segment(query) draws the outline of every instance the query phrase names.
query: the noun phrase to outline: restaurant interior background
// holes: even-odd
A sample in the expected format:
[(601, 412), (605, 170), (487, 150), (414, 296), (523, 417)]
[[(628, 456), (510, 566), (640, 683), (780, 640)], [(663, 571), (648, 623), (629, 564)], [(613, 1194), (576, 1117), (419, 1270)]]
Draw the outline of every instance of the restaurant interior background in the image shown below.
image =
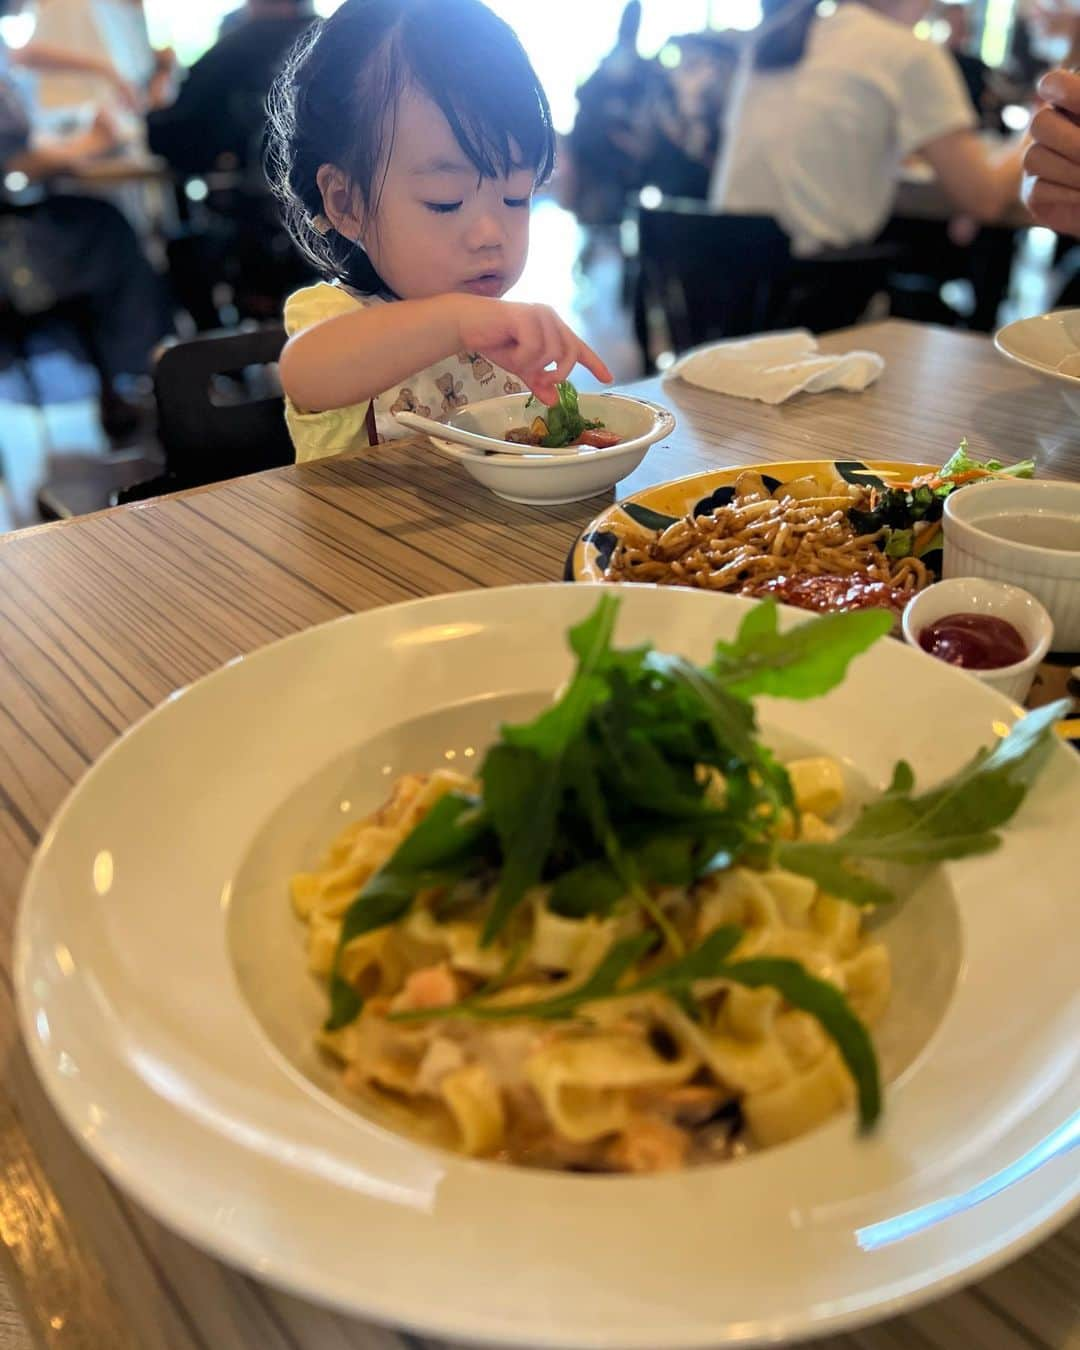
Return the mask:
[[(164, 462), (149, 388), (132, 389), (133, 424), (107, 436), (98, 413), (96, 374), (75, 341), (46, 315), (13, 315), (0, 304), (0, 531), (104, 507), (140, 481), (156, 479)], [(637, 284), (635, 212), (659, 205), (663, 194), (704, 198), (714, 143), (690, 165), (679, 150), (684, 176), (658, 186), (647, 167), (617, 191), (618, 208), (583, 193), (564, 166), (534, 208), (534, 242), (517, 297), (552, 304), (603, 355), (621, 382), (669, 364), (683, 342), (662, 301), (647, 301)], [(14, 50), (34, 39), (106, 51), (124, 75), (142, 83), (153, 72), (153, 50), (172, 49), (180, 68), (190, 66), (214, 43), (236, 0), (46, 0), (0, 20), (5, 43)], [(740, 52), (762, 18), (758, 0), (644, 0), (636, 49), (669, 84), (675, 115), (719, 120)], [(988, 299), (966, 274), (923, 277), (917, 294), (905, 282), (876, 300), (872, 317), (885, 313), (985, 329), (1010, 318), (1041, 312), (1052, 304), (1071, 268), (1067, 250), (1050, 232), (1019, 224), (999, 246)], [(488, 0), (516, 28), (547, 88), (560, 137), (573, 136), (581, 88), (614, 47), (625, 0)], [(972, 0), (972, 4), (940, 5), (920, 27), (927, 40), (947, 43), (982, 65), (991, 91), (988, 133), (1014, 134), (1026, 124), (1033, 72), (1045, 67), (1018, 0)], [(246, 199), (210, 173), (139, 173), (77, 182), (78, 192), (103, 196), (125, 211), (159, 274), (173, 272), (175, 236), (211, 232)], [(82, 76), (47, 75), (36, 80), (35, 100), (42, 116), (62, 121), (89, 117), (101, 90)], [(213, 291), (214, 320), (226, 326), (252, 317), (252, 309), (234, 304), (225, 276)], [(212, 325), (204, 317), (193, 323), (172, 276), (175, 326), (181, 336)], [(132, 115), (130, 154), (146, 159), (145, 133)], [(25, 186), (10, 174), (2, 188), (17, 201)], [(932, 223), (944, 239), (954, 226), (943, 216)], [(317, 0), (316, 11), (328, 14), (335, 0)], [(280, 304), (270, 286), (267, 307)]]

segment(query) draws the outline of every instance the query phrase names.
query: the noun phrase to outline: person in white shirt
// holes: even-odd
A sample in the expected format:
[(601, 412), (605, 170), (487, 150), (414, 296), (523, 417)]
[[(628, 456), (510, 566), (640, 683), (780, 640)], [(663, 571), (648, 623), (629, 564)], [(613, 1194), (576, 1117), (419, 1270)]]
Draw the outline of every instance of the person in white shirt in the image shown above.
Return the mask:
[(788, 234), (797, 257), (875, 240), (889, 219), (899, 170), (906, 157), (917, 154), (930, 164), (957, 211), (987, 222), (998, 218), (1019, 195), (1022, 145), (993, 158), (975, 134), (975, 112), (950, 53), (913, 35), (912, 26), (927, 9), (926, 0), (844, 0), (830, 17), (818, 17), (814, 0), (764, 0), (766, 25), (732, 105), (723, 156), (713, 184), (712, 205), (728, 213), (771, 215)]

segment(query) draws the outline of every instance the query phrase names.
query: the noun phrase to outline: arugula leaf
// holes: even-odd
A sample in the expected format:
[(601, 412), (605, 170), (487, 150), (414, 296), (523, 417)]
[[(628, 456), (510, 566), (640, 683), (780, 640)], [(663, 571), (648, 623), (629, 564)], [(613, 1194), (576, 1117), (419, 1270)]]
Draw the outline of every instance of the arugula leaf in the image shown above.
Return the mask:
[(481, 775), (485, 801), (500, 842), (502, 861), (495, 899), (488, 914), (482, 936), (482, 945), (487, 946), (495, 939), (528, 890), (540, 881), (546, 859), (552, 849), (564, 786), (559, 758), (548, 760), (532, 749), (504, 743), (495, 745), (486, 756)]
[(594, 915), (608, 918), (617, 903), (626, 893), (626, 884), (606, 858), (591, 860), (560, 875), (553, 884), (548, 903), (553, 912), (567, 918), (579, 919)]
[(724, 960), (742, 939), (742, 930), (732, 925), (715, 930), (696, 949), (621, 990), (617, 987), (626, 972), (655, 946), (655, 934), (647, 933), (617, 942), (587, 980), (564, 993), (538, 1002), (491, 1006), (476, 997), (448, 1007), (410, 1011), (393, 1015), (396, 1021), (464, 1016), (486, 1020), (508, 1020), (518, 1018), (557, 1020), (572, 1017), (586, 1004), (614, 997), (630, 996), (648, 992), (663, 992), (677, 998), (688, 993), (695, 982), (715, 977), (724, 972)]
[(645, 659), (645, 667), (683, 689), (698, 706), (700, 717), (709, 723), (717, 743), (745, 762), (752, 763), (758, 760), (760, 747), (755, 737), (755, 720), (752, 705), (729, 692), (711, 670), (698, 667), (684, 657), (653, 651)]
[(730, 925), (713, 930), (701, 944), (686, 955), (643, 978), (624, 991), (628, 995), (654, 991), (664, 992), (674, 996), (679, 993), (689, 992), (695, 982), (717, 977), (723, 971), (725, 958), (735, 949), (744, 934), (740, 928)]
[(580, 735), (592, 708), (609, 696), (608, 684), (602, 675), (606, 660), (611, 654), (611, 643), (620, 603), (613, 595), (605, 594), (591, 615), (568, 633), (569, 646), (578, 658), (577, 670), (560, 698), (530, 723), (502, 727), (503, 742), (516, 746), (531, 748), (541, 755), (554, 756), (564, 753), (573, 740)]
[(502, 728), (502, 741), (488, 752), (481, 772), (485, 803), (499, 838), (503, 859), (497, 893), (483, 930), (482, 945), (490, 945), (531, 886), (540, 881), (546, 861), (553, 849), (560, 807), (568, 784), (564, 760), (584, 730), (592, 709), (609, 696), (609, 683), (597, 672), (609, 650), (619, 603), (613, 596), (604, 596), (591, 616), (570, 632), (570, 643), (579, 658), (578, 668), (563, 696), (530, 724)]
[(779, 865), (811, 878), (831, 894), (861, 904), (877, 904), (895, 897), (885, 888), (852, 868), (861, 862), (874, 861), (920, 865), (988, 852), (998, 847), (1001, 837), (993, 831), (1008, 821), (1017, 810), (1054, 739), (1053, 724), (1068, 713), (1070, 701), (1063, 699), (1027, 714), (991, 749), (981, 751), (970, 763), (941, 785), (919, 796), (912, 796), (913, 779), (909, 765), (898, 764), (888, 793), (864, 808), (847, 833), (828, 843), (782, 842), (775, 849)]
[(465, 1017), (481, 1020), (508, 1020), (525, 1019), (558, 1020), (570, 1017), (585, 1004), (614, 996), (623, 977), (654, 946), (656, 939), (654, 933), (645, 933), (616, 942), (587, 979), (572, 990), (549, 999), (526, 1003), (491, 1005), (475, 998), (438, 1008), (410, 1010), (389, 1015), (391, 1021), (405, 1022)]
[(798, 962), (787, 959), (765, 957), (726, 964), (715, 973), (724, 978), (751, 988), (770, 987), (776, 989), (790, 1004), (814, 1016), (836, 1045), (856, 1084), (860, 1123), (864, 1130), (870, 1130), (881, 1113), (881, 1091), (878, 1064), (871, 1037), (842, 994), (834, 985), (813, 976)]
[(485, 866), (490, 825), (475, 798), (451, 792), (440, 799), (401, 844), (383, 867), (372, 876), (345, 912), (330, 978), (331, 1009), (324, 1030), (337, 1030), (351, 1022), (361, 1011), (362, 998), (338, 973), (341, 956), (348, 943), (361, 935), (395, 923), (407, 913), (418, 891), (441, 885), (451, 885)]
[(548, 904), (553, 911), (567, 918), (609, 917), (618, 902), (628, 894), (627, 873), (636, 876), (642, 885), (690, 885), (700, 874), (694, 858), (695, 838), (664, 833), (657, 835), (629, 853), (626, 861), (631, 865), (620, 870), (607, 858), (589, 860), (559, 875), (554, 881)]
[(569, 1019), (588, 1004), (615, 997), (629, 997), (652, 992), (665, 994), (683, 1005), (698, 981), (721, 978), (752, 988), (773, 987), (792, 1005), (814, 1016), (837, 1046), (856, 1083), (862, 1128), (869, 1129), (880, 1115), (881, 1099), (877, 1061), (870, 1035), (836, 987), (811, 975), (796, 961), (780, 958), (756, 958), (730, 963), (726, 960), (743, 936), (741, 928), (726, 926), (713, 931), (696, 949), (627, 986), (618, 988), (625, 974), (652, 949), (655, 939), (650, 933), (616, 942), (588, 979), (563, 994), (531, 1003), (491, 1004), (481, 995), (443, 1008), (412, 1010), (391, 1015), (391, 1021), (410, 1022), (463, 1017), (485, 1021)]
[(718, 642), (710, 670), (717, 684), (729, 693), (744, 699), (760, 694), (796, 699), (820, 697), (842, 682), (851, 661), (892, 629), (892, 616), (885, 611), (869, 609), (847, 613), (829, 614), (808, 620), (783, 633), (778, 631), (778, 606), (770, 598), (751, 609), (741, 623), (734, 643)]

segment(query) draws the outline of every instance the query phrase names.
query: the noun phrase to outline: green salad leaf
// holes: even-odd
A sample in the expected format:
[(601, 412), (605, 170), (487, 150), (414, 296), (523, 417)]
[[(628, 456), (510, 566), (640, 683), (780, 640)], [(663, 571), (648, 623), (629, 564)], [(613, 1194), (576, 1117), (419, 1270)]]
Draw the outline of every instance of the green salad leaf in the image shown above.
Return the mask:
[(856, 1084), (860, 1123), (864, 1131), (872, 1128), (881, 1113), (880, 1078), (876, 1054), (870, 1035), (837, 986), (811, 975), (798, 961), (780, 958), (754, 958), (723, 965), (716, 974), (726, 979), (754, 988), (769, 987), (777, 990), (787, 1002), (813, 1016), (836, 1045)]
[(726, 925), (710, 933), (694, 950), (629, 984), (621, 984), (626, 975), (654, 946), (654, 938), (647, 933), (615, 943), (590, 976), (572, 989), (548, 999), (529, 1002), (494, 1003), (481, 996), (443, 1007), (391, 1014), (391, 1020), (406, 1022), (468, 1018), (487, 1021), (521, 1020), (562, 1020), (575, 1017), (588, 1005), (607, 999), (662, 992), (682, 1004), (697, 982), (724, 979), (752, 988), (773, 987), (794, 1007), (812, 1014), (835, 1044), (856, 1082), (861, 1126), (870, 1129), (880, 1114), (881, 1098), (879, 1072), (872, 1040), (838, 987), (809, 974), (797, 961), (780, 958), (756, 958), (733, 962), (726, 960), (744, 936), (740, 928)]
[(879, 862), (915, 865), (965, 857), (994, 850), (1001, 842), (996, 830), (1015, 814), (1053, 742), (1053, 724), (1068, 713), (1070, 701), (1061, 700), (1026, 714), (994, 747), (980, 751), (968, 765), (938, 787), (919, 795), (912, 795), (913, 781), (909, 765), (898, 765), (889, 792), (864, 808), (849, 830), (832, 842), (780, 842), (775, 849), (779, 866), (808, 877), (832, 894), (862, 904), (879, 904), (894, 898), (889, 890), (860, 871), (860, 863)]
[(971, 455), (965, 437), (958, 448), (942, 467), (939, 475), (944, 478), (954, 477), (980, 469), (1022, 479), (1034, 478), (1035, 468), (1035, 461), (1030, 458), (1009, 466), (994, 458), (981, 461)]
[(778, 608), (771, 599), (750, 610), (742, 622), (733, 643), (718, 642), (710, 670), (717, 683), (730, 694), (745, 699), (761, 694), (794, 699), (808, 699), (824, 695), (843, 681), (851, 661), (892, 629), (892, 618), (886, 611), (870, 609), (849, 613), (824, 615), (781, 633), (778, 626)]
[(601, 427), (602, 423), (585, 419), (581, 414), (576, 389), (568, 380), (556, 384), (557, 402), (543, 414), (549, 431), (540, 444), (546, 448), (560, 448), (572, 444), (586, 430), (593, 430)]
[(569, 786), (565, 762), (568, 752), (582, 734), (592, 709), (608, 696), (609, 689), (599, 670), (611, 642), (618, 605), (612, 596), (604, 596), (591, 617), (571, 632), (571, 643), (578, 656), (578, 668), (563, 696), (530, 724), (503, 728), (502, 740), (487, 753), (481, 773), (485, 803), (501, 845), (503, 860), (496, 896), (485, 925), (482, 941), (490, 945), (530, 888), (541, 879), (544, 865), (554, 846), (559, 813)]

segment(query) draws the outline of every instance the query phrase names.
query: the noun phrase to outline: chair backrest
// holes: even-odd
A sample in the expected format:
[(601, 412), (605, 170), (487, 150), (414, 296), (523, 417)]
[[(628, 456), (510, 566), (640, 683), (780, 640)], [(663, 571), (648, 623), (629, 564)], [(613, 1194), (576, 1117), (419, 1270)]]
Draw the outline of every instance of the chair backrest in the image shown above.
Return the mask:
[(677, 351), (706, 341), (763, 331), (770, 327), (777, 283), (783, 280), (791, 259), (787, 236), (771, 217), (715, 213), (701, 201), (665, 198), (659, 206), (638, 209), (639, 262), (645, 303), (659, 306)]
[(283, 399), (273, 371), (287, 338), (283, 327), (277, 322), (247, 325), (238, 330), (206, 333), (194, 338), (168, 341), (159, 352), (153, 374), (159, 422), (159, 437), (165, 453), (167, 471), (186, 487), (211, 482), (292, 463), (294, 456), (284, 417)]

